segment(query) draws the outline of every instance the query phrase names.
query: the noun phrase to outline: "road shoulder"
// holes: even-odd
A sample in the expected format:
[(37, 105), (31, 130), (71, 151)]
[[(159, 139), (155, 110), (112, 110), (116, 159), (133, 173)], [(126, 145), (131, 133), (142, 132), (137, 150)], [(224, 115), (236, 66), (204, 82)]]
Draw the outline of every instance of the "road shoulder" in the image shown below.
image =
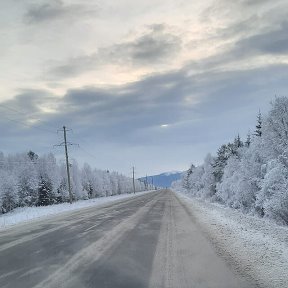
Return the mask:
[(266, 220), (243, 214), (237, 211), (215, 204), (196, 199), (192, 199), (182, 194), (176, 194), (178, 199), (187, 207), (198, 226), (204, 234), (211, 242), (219, 255), (224, 258), (235, 271), (252, 279), (261, 287), (279, 288), (288, 287), (288, 228), (277, 225)]

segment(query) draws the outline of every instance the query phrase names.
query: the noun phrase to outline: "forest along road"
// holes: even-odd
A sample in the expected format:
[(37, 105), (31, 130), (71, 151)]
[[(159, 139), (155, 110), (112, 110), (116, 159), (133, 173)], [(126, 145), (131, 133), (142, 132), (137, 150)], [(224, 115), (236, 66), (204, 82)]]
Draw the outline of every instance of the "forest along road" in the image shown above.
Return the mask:
[(201, 234), (183, 200), (179, 200), (171, 190), (161, 190), (99, 207), (89, 208), (45, 220), (29, 223), (0, 232), (0, 287), (23, 288), (67, 287), (72, 288), (88, 287), (113, 288), (121, 287), (130, 288), (152, 287), (159, 288), (196, 288), (201, 287), (205, 288), (216, 287), (223, 288), (254, 287), (254, 284), (246, 280), (231, 270), (221, 257), (217, 255), (209, 241)]

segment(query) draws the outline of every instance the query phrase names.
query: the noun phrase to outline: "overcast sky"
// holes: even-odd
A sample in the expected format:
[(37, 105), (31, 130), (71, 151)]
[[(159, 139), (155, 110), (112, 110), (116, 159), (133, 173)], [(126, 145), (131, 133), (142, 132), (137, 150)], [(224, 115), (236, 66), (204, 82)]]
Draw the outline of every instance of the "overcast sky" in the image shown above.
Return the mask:
[(275, 95), (287, 96), (288, 70), (288, 0), (282, 0), (164, 0), (12, 0), (0, 0), (0, 110), (1, 150), (5, 153), (14, 153), (32, 150), (39, 154), (53, 152), (63, 159), (63, 149), (52, 146), (63, 141), (61, 132), (56, 132), (64, 125), (74, 130), (68, 133), (68, 140), (81, 146), (70, 146), (70, 155), (80, 163), (86, 162), (97, 168), (115, 170), (129, 175), (134, 164), (138, 176), (174, 170), (185, 170), (191, 163), (200, 164), (208, 152), (215, 153), (221, 144), (232, 140), (239, 133), (244, 139), (249, 130), (253, 132), (258, 111), (266, 112)]

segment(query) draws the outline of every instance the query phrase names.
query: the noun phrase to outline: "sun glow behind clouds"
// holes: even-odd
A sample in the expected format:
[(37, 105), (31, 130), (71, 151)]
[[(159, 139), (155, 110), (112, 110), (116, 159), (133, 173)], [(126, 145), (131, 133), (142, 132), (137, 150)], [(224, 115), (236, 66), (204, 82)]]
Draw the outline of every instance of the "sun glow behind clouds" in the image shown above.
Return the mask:
[(169, 127), (169, 124), (162, 124), (160, 127), (164, 128)]

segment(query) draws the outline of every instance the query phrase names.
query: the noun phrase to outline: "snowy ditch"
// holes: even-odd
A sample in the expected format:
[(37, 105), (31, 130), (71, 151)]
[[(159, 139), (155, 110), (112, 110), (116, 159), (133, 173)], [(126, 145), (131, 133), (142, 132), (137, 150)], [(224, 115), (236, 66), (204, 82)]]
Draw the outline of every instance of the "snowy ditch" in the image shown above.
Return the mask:
[(185, 202), (190, 209), (195, 220), (203, 232), (211, 241), (219, 254), (226, 259), (237, 272), (252, 278), (258, 283), (260, 287), (279, 288), (288, 287), (288, 227), (280, 226), (268, 220), (242, 214), (242, 213), (220, 205), (193, 198), (190, 198), (185, 195), (179, 193), (178, 195), (180, 200)]
[(88, 200), (80, 200), (71, 204), (67, 203), (46, 206), (17, 208), (10, 212), (6, 214), (0, 215), (0, 230), (3, 229), (8, 228), (14, 225), (19, 224), (37, 219), (45, 219), (45, 218), (71, 211), (74, 211), (85, 208), (102, 205), (111, 202), (113, 202), (139, 196), (147, 193), (154, 192), (152, 191), (138, 192), (134, 195), (135, 194), (124, 194), (107, 197), (96, 198)]

